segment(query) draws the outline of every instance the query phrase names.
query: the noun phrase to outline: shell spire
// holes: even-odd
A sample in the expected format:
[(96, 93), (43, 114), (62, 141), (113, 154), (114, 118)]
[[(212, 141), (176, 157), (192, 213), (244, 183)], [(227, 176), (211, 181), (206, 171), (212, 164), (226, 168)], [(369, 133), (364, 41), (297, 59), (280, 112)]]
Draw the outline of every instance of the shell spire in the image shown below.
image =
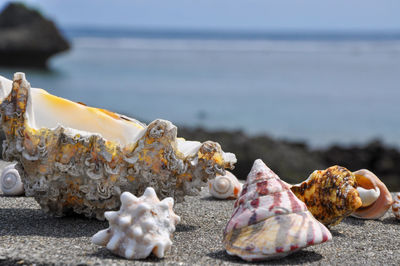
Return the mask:
[(13, 163), (13, 164), (6, 166), (3, 170), (0, 177), (1, 188), (0, 191), (2, 191), (4, 195), (13, 196), (23, 195), (24, 193), (24, 186), (21, 180), (21, 179), (20, 175), (18, 171), (15, 167), (17, 163)]
[(224, 231), (223, 243), (228, 253), (232, 255), (236, 255), (247, 261), (263, 260), (283, 257), (302, 248), (331, 240), (332, 236), (328, 229), (322, 224), (315, 219), (307, 209), (306, 205), (298, 199), (292, 192), (289, 185), (283, 181), (259, 159), (255, 161), (239, 198), (235, 203), (235, 210)]
[(243, 185), (239, 182), (239, 181), (231, 172), (227, 171), (226, 171), (225, 175), (218, 175), (215, 179), (209, 180), (208, 185), (210, 194), (215, 198), (222, 199), (237, 199), (240, 194)]
[(92, 238), (93, 244), (104, 246), (112, 252), (120, 256), (130, 259), (142, 259), (147, 257), (152, 253), (159, 258), (164, 257), (166, 252), (171, 248), (172, 244), (170, 237), (175, 230), (175, 225), (180, 222), (180, 217), (173, 212), (173, 198), (166, 198), (160, 202), (153, 188), (148, 187), (145, 191), (142, 197), (138, 198), (128, 192), (124, 192), (121, 196), (121, 207), (119, 211), (110, 211), (105, 213), (105, 218), (109, 221), (110, 227), (95, 234)]

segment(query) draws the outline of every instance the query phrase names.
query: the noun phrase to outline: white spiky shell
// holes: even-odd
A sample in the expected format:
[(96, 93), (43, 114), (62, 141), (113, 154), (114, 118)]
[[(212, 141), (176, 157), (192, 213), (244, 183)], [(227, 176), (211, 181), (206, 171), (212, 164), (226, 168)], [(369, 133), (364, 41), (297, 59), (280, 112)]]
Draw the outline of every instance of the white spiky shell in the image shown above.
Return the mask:
[(175, 225), (180, 222), (180, 217), (173, 212), (173, 200), (170, 196), (161, 201), (158, 198), (153, 188), (147, 187), (142, 197), (138, 198), (129, 192), (122, 193), (121, 198), (121, 207), (119, 211), (109, 211), (104, 214), (110, 225), (108, 229), (102, 230), (95, 234), (92, 238), (93, 243), (99, 245), (104, 246), (112, 252), (120, 256), (130, 259), (140, 259), (148, 257), (151, 252), (159, 258), (164, 257), (166, 251), (170, 250), (172, 243), (170, 237), (175, 230)]
[(393, 206), (392, 204), (392, 209), (393, 213), (398, 220), (400, 220), (400, 193), (397, 193), (394, 199)]
[(15, 196), (16, 196), (24, 194), (24, 187), (19, 173), (16, 169), (15, 167), (16, 163), (14, 163), (9, 165), (4, 168), (0, 178), (1, 184), (1, 191), (2, 191), (4, 195)]
[(210, 194), (214, 197), (220, 199), (235, 199), (239, 196), (243, 186), (238, 180), (231, 172), (225, 170), (226, 174), (222, 175), (216, 176), (216, 178), (209, 181), (208, 185)]

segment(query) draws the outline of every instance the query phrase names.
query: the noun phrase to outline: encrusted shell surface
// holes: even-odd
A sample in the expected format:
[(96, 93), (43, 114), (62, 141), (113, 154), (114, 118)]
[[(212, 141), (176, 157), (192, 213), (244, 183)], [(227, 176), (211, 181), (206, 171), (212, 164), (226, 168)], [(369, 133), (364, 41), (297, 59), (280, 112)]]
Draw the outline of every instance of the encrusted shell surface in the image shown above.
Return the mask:
[(238, 198), (243, 186), (238, 180), (231, 172), (225, 170), (226, 174), (224, 175), (218, 175), (215, 179), (209, 180), (208, 185), (210, 194), (214, 197), (220, 199), (234, 199)]
[(147, 257), (152, 253), (159, 258), (163, 258), (172, 245), (170, 237), (175, 230), (175, 226), (179, 223), (180, 219), (173, 211), (173, 199), (169, 197), (161, 201), (158, 199), (154, 189), (149, 187), (147, 188), (142, 196), (138, 198), (128, 192), (121, 193), (121, 207), (119, 211), (110, 211), (105, 213), (105, 217), (109, 221), (110, 227), (95, 234), (92, 238), (93, 243), (99, 245), (104, 246), (112, 252), (120, 256), (130, 259), (142, 259)]
[(4, 168), (2, 173), (0, 177), (1, 189), (4, 195), (13, 196), (23, 195), (24, 193), (24, 186), (21, 180), (20, 174), (19, 173), (15, 168), (16, 163), (12, 163)]
[(185, 195), (196, 195), (209, 179), (225, 174), (225, 168), (232, 168), (237, 158), (232, 154), (223, 152), (219, 144), (211, 141), (201, 143), (177, 138), (177, 129), (170, 121), (157, 119), (147, 126), (134, 119), (105, 110), (86, 106), (52, 95), (41, 89), (31, 88), (23, 73), (16, 73), (12, 82), (0, 76), (0, 96), (3, 96), (0, 108), (2, 128), (6, 136), (3, 146), (3, 159), (10, 161), (18, 161), (17, 168), (20, 172), (27, 196), (33, 196), (44, 210), (57, 216), (61, 216), (71, 211), (104, 220), (104, 212), (118, 209), (120, 202), (119, 198), (122, 192), (127, 191), (137, 195), (143, 193), (146, 187), (152, 186), (160, 198), (173, 197), (177, 202), (182, 201)]
[(247, 261), (256, 261), (277, 258), (285, 256), (302, 248), (331, 240), (332, 236), (328, 229), (314, 218), (308, 210), (304, 203), (297, 199), (290, 189), (290, 187), (283, 181), (259, 159), (255, 161), (239, 198), (235, 203), (235, 210), (224, 231), (223, 243), (228, 254), (236, 255)]
[(308, 209), (316, 219), (325, 225), (334, 226), (341, 222), (343, 218), (347, 217), (360, 207), (362, 206), (362, 201), (356, 188), (357, 186), (356, 179), (353, 173), (344, 167), (338, 166), (333, 166), (323, 170), (317, 170), (313, 172), (307, 180), (297, 185), (293, 185), (291, 189), (297, 197), (305, 203)]
[(363, 205), (352, 214), (350, 214), (354, 217), (364, 219), (378, 219), (382, 217), (387, 211), (389, 209), (393, 202), (392, 196), (386, 186), (375, 174), (370, 171), (365, 169), (362, 169), (355, 172), (354, 173), (357, 183), (357, 189), (362, 200)]
[(392, 209), (393, 213), (398, 220), (400, 220), (400, 193), (397, 193), (394, 200), (392, 207)]

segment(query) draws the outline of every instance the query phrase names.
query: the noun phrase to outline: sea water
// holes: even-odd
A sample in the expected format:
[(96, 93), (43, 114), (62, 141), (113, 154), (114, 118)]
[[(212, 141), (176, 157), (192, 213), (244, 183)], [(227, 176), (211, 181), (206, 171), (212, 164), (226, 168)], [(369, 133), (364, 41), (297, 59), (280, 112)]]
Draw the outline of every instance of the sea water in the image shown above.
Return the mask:
[(362, 143), (374, 138), (380, 138), (389, 144), (400, 145), (400, 40), (393, 38), (378, 39), (370, 38), (252, 38), (248, 36), (236, 36), (225, 38), (184, 35), (172, 36), (133, 34), (87, 34), (81, 32), (69, 35), (73, 48), (68, 52), (53, 58), (50, 63), (50, 70), (44, 71), (20, 68), (0, 68), (0, 75), (11, 78), (14, 71), (25, 71), (32, 86), (44, 88), (53, 94), (76, 101), (122, 113), (147, 122), (159, 118), (167, 119), (178, 125), (229, 130), (240, 129), (250, 134), (269, 134), (279, 138), (305, 141), (314, 146), (323, 146), (335, 143)]

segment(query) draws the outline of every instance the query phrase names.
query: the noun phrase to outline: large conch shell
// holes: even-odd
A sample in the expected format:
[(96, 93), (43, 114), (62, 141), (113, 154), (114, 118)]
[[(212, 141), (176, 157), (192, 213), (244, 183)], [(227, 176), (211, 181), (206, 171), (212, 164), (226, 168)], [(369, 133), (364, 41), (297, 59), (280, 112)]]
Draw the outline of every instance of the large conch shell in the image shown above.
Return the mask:
[(208, 185), (210, 194), (215, 198), (222, 199), (235, 199), (239, 196), (243, 186), (239, 181), (231, 172), (225, 170), (226, 174), (224, 175), (218, 175), (215, 179), (209, 180)]
[(142, 259), (147, 257), (152, 253), (159, 258), (163, 258), (166, 252), (171, 249), (172, 243), (170, 237), (175, 230), (175, 226), (179, 223), (180, 219), (173, 211), (173, 200), (170, 196), (161, 201), (158, 198), (153, 188), (147, 188), (142, 196), (138, 198), (128, 192), (121, 193), (121, 207), (119, 211), (111, 211), (105, 212), (105, 216), (110, 225), (108, 229), (101, 230), (92, 237), (92, 242), (97, 245), (104, 246), (112, 252), (120, 256), (130, 259)]
[(12, 163), (4, 168), (2, 172), (0, 177), (1, 191), (2, 191), (4, 195), (11, 196), (16, 196), (23, 195), (24, 193), (24, 187), (19, 173), (15, 168), (16, 163)]
[(332, 236), (328, 229), (314, 218), (308, 210), (304, 203), (297, 199), (290, 189), (290, 186), (284, 182), (259, 159), (255, 161), (239, 198), (235, 203), (235, 210), (224, 231), (223, 243), (229, 255), (236, 255), (247, 261), (253, 261), (277, 258), (285, 256), (302, 248), (331, 240)]
[(127, 191), (137, 194), (142, 193), (149, 186), (153, 187), (161, 198), (171, 196), (177, 201), (182, 201), (185, 195), (197, 195), (201, 186), (205, 186), (208, 179), (225, 174), (225, 168), (232, 168), (236, 160), (234, 154), (224, 153), (218, 143), (208, 141), (203, 143), (176, 138), (177, 129), (171, 122), (163, 120), (155, 120), (147, 126), (133, 119), (106, 110), (89, 107), (52, 95), (41, 89), (31, 88), (23, 73), (16, 73), (12, 82), (0, 76), (0, 108), (2, 128), (6, 136), (6, 140), (3, 144), (3, 158), (20, 162), (17, 166), (23, 180), (26, 195), (34, 197), (45, 211), (61, 216), (70, 211), (102, 219), (105, 211), (118, 209), (120, 202), (119, 197), (122, 192)]
[(355, 172), (354, 173), (357, 183), (357, 189), (362, 200), (362, 206), (351, 215), (357, 218), (368, 219), (379, 219), (385, 214), (392, 204), (393, 200), (391, 195), (389, 191), (385, 185), (375, 174), (370, 171), (365, 169), (362, 169)]
[(338, 224), (346, 217), (362, 206), (362, 201), (357, 190), (357, 184), (355, 176), (352, 172), (341, 166), (333, 166), (323, 170), (317, 170), (312, 173), (307, 180), (299, 184), (291, 186), (291, 189), (297, 197), (307, 205), (308, 210), (312, 213), (315, 218), (325, 225), (333, 226)]
[(400, 193), (397, 193), (394, 200), (392, 207), (392, 209), (393, 213), (398, 220), (400, 220)]

